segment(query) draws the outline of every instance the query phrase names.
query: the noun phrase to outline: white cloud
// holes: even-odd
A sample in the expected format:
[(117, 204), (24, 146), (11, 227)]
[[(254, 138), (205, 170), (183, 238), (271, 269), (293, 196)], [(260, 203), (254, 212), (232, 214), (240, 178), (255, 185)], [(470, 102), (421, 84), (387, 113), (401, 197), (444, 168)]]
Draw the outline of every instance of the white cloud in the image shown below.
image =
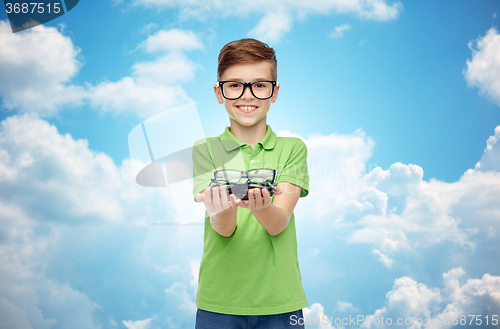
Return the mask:
[(377, 202), (375, 198), (369, 203), (383, 206), (384, 209), (378, 210), (379, 214), (367, 214), (362, 219), (357, 221), (354, 227), (358, 227), (348, 241), (353, 242), (363, 242), (372, 243), (379, 252), (374, 251), (386, 265), (391, 265), (385, 261), (387, 254), (403, 249), (414, 248), (418, 246), (430, 246), (446, 240), (453, 241), (459, 245), (473, 247), (467, 239), (466, 233), (458, 227), (458, 221), (450, 215), (448, 205), (442, 201), (444, 197), (433, 190), (432, 186), (423, 181), (423, 171), (421, 167), (414, 165), (404, 165), (400, 163), (394, 163), (387, 171), (377, 168), (362, 178), (365, 186), (377, 189), (381, 193), (372, 195), (376, 198), (384, 197)]
[(248, 34), (269, 42), (276, 42), (282, 38), (284, 34), (291, 29), (294, 19), (298, 18), (302, 19), (311, 15), (350, 14), (356, 14), (359, 18), (382, 21), (396, 19), (403, 8), (402, 4), (398, 1), (374, 0), (331, 0), (309, 1), (291, 0), (270, 2), (261, 0), (251, 2), (243, 1), (222, 2), (215, 0), (207, 1), (191, 0), (187, 1), (173, 0), (130, 0), (135, 5), (155, 8), (177, 8), (184, 19), (193, 17), (204, 20), (208, 17), (232, 17), (237, 16), (246, 17), (250, 14), (263, 15), (261, 21)]
[(196, 293), (198, 286), (199, 275), (199, 271), (201, 260), (202, 259), (198, 259), (196, 260), (190, 261), (191, 274), (192, 278), (190, 281), (190, 284), (193, 288), (194, 293)]
[(201, 48), (202, 44), (199, 39), (193, 32), (176, 29), (170, 30), (162, 30), (147, 38), (139, 47), (147, 52), (163, 54), (152, 61), (134, 63), (132, 70), (132, 75), (123, 78), (116, 82), (106, 81), (93, 86), (87, 85), (89, 92), (88, 97), (92, 106), (103, 111), (111, 111), (121, 113), (134, 113), (141, 117), (149, 117), (159, 113), (169, 108), (173, 108), (193, 101), (179, 83), (193, 79), (199, 66), (187, 58), (182, 52)]
[(362, 8), (357, 10), (359, 16), (365, 19), (371, 19), (381, 21), (396, 19), (401, 11), (403, 10), (403, 6), (399, 1), (394, 3), (391, 5), (387, 5), (386, 1), (368, 0), (366, 1), (359, 1), (357, 5), (358, 8)]
[(487, 145), (482, 156), (480, 160), (476, 165), (474, 170), (489, 171), (500, 171), (500, 126), (495, 127), (495, 135), (489, 137), (487, 141)]
[(141, 320), (135, 320), (137, 321), (129, 320), (125, 321), (127, 320), (122, 321), (122, 322), (126, 328), (131, 329), (146, 329), (150, 328), (150, 325), (151, 319), (147, 318), (149, 319)]
[(21, 116), (9, 117), (1, 123), (0, 136), (1, 164), (0, 183), (4, 186), (0, 195), (5, 200), (15, 200), (22, 203), (23, 209), (34, 216), (40, 212), (48, 211), (58, 215), (50, 220), (59, 221), (69, 217), (74, 220), (91, 218), (99, 220), (119, 221), (123, 219), (123, 211), (120, 205), (120, 197), (123, 187), (121, 174), (117, 171), (112, 159), (104, 154), (97, 154), (88, 149), (88, 142), (84, 140), (74, 140), (68, 135), (63, 136), (59, 134), (56, 128), (45, 121), (38, 119), (36, 114), (25, 114)]
[(391, 267), (393, 263), (393, 259), (392, 259), (382, 252), (379, 250), (375, 249), (371, 251), (373, 252), (372, 253), (378, 256), (380, 261), (388, 268), (392, 268)]
[(292, 19), (288, 13), (282, 12), (270, 12), (264, 16), (261, 20), (248, 34), (250, 36), (258, 39), (264, 42), (271, 43), (276, 42), (282, 38), (285, 34), (291, 30), (292, 26)]
[[(395, 280), (393, 288), (386, 296), (385, 306), (375, 311), (373, 315), (366, 317), (371, 318), (372, 323), (365, 321), (361, 328), (391, 328), (397, 325), (398, 318), (407, 322), (405, 327), (410, 329), (425, 328), (449, 328), (454, 327), (451, 322), (460, 321), (460, 317), (465, 315), (467, 325), (471, 319), (468, 314), (480, 315), (483, 322), (487, 314), (490, 321), (492, 315), (500, 313), (500, 277), (486, 274), (480, 279), (469, 279), (463, 283), (464, 271), (460, 267), (443, 274), (444, 288), (431, 288), (408, 277), (403, 277)], [(386, 319), (383, 326), (380, 321), (382, 317)], [(388, 318), (392, 319), (392, 324), (387, 323)]]
[(176, 282), (169, 288), (165, 290), (166, 299), (170, 301), (175, 301), (173, 304), (177, 306), (178, 309), (187, 315), (194, 315), (196, 308), (195, 304), (192, 299), (191, 295), (187, 291), (187, 286), (182, 283)]
[(350, 311), (354, 312), (358, 312), (358, 309), (352, 305), (352, 303), (344, 301), (337, 301), (336, 304), (335, 311), (343, 312)]
[[(353, 199), (353, 195), (357, 194), (356, 190), (364, 187), (358, 185), (359, 178), (368, 170), (366, 164), (372, 153), (374, 143), (372, 139), (366, 136), (362, 130), (357, 130), (351, 134), (343, 135), (333, 134), (326, 136), (314, 135), (307, 139), (303, 138), (308, 148), (308, 167), (310, 178), (310, 196), (301, 201), (301, 208), (307, 208), (309, 212), (305, 218), (326, 218), (335, 220), (340, 218), (345, 209)], [(286, 131), (279, 131), (278, 136), (297, 136)], [(361, 203), (360, 207), (369, 206)]]
[(437, 181), (430, 181), (427, 187), (439, 195), (439, 199), (442, 207), (449, 215), (460, 220), (460, 224), (462, 228), (477, 229), (478, 233), (476, 239), (480, 241), (489, 236), (492, 230), (500, 231), (500, 205), (499, 201), (500, 189), (500, 173), (493, 171), (475, 171), (464, 174), (459, 181), (450, 184)]
[(166, 110), (193, 101), (182, 87), (178, 85), (146, 85), (139, 82), (131, 77), (126, 77), (116, 82), (103, 82), (95, 86), (89, 87), (90, 97), (90, 104), (97, 109), (106, 112), (129, 113), (135, 114), (140, 117), (147, 118)]
[(204, 48), (198, 36), (194, 32), (174, 28), (169, 30), (161, 30), (154, 34), (149, 36), (144, 42), (140, 44), (140, 48), (143, 48), (146, 52), (151, 53), (160, 52), (164, 53), (173, 52), (180, 52)]
[[(175, 282), (167, 289), (165, 289), (165, 305), (162, 310), (148, 318), (148, 319), (136, 321), (128, 321), (129, 325), (133, 325), (136, 327), (127, 327), (129, 328), (138, 329), (142, 328), (146, 329), (153, 328), (170, 328), (177, 329), (194, 327), (194, 321), (196, 313), (196, 306), (192, 296), (194, 295), (188, 292), (186, 284), (179, 282)], [(143, 325), (143, 327), (139, 327), (138, 324)]]
[(149, 34), (151, 30), (154, 30), (158, 28), (158, 24), (154, 23), (145, 23), (141, 29), (140, 28), (139, 33), (142, 33)]
[(339, 38), (343, 36), (344, 32), (350, 29), (350, 26), (347, 24), (342, 24), (344, 25), (337, 26), (335, 27), (333, 32), (331, 32), (330, 36), (333, 38)]
[(367, 243), (372, 245), (372, 251), (384, 265), (390, 268), (393, 264), (393, 258), (399, 252), (410, 253), (444, 243), (450, 243), (474, 251), (477, 245), (489, 238), (500, 229), (500, 206), (499, 202), (500, 188), (500, 173), (491, 171), (485, 172), (470, 172), (463, 175), (457, 182), (447, 183), (432, 179), (428, 183), (422, 180), (423, 171), (420, 167), (412, 165), (394, 164), (386, 171), (378, 168), (362, 178), (367, 190), (354, 197), (358, 201), (366, 191), (377, 190), (366, 202), (374, 205), (374, 209), (368, 209), (373, 213), (363, 214), (364, 209), (345, 209), (344, 218), (350, 219), (347, 232), (348, 236), (347, 241), (357, 243)]
[(193, 101), (179, 83), (193, 79), (199, 66), (190, 60), (182, 52), (202, 48), (201, 40), (192, 32), (178, 29), (160, 30), (155, 34), (148, 37), (139, 47), (149, 53), (161, 53), (161, 55), (152, 61), (140, 62), (135, 63), (132, 68), (132, 75), (123, 78), (117, 82), (105, 81), (94, 86), (88, 85), (90, 105), (104, 111), (111, 111), (121, 113), (134, 113), (141, 117), (149, 117), (159, 113), (169, 108), (173, 108)]
[(185, 55), (172, 53), (161, 57), (153, 61), (135, 63), (132, 68), (133, 72), (133, 76), (137, 83), (144, 86), (163, 85), (174, 84), (180, 82), (191, 80), (194, 76), (194, 73), (198, 66), (188, 59)]
[(303, 308), (304, 323), (307, 328), (324, 329), (334, 329), (331, 325), (330, 317), (324, 313), (324, 307), (319, 303), (313, 303), (310, 308)]
[(297, 0), (280, 1), (272, 3), (266, 1), (260, 0), (250, 3), (243, 1), (236, 1), (229, 3), (224, 3), (217, 1), (206, 1), (192, 0), (188, 1), (174, 0), (132, 0), (133, 5), (141, 5), (149, 7), (170, 8), (179, 8), (184, 15), (200, 15), (204, 12), (211, 11), (221, 11), (217, 15), (225, 16), (242, 15), (249, 12), (260, 13), (265, 13), (270, 11), (285, 10), (306, 13), (328, 14), (332, 12), (346, 14), (356, 14), (364, 19), (385, 20), (395, 19), (399, 14), (403, 7), (399, 1), (392, 1), (392, 4), (385, 0), (323, 0), (312, 2), (305, 2)]
[(492, 27), (488, 31), (485, 36), (478, 38), (475, 43), (469, 41), (469, 47), (472, 51), (472, 59), (467, 61), (467, 68), (465, 71), (465, 79), (470, 86), (478, 87), (481, 94), (485, 95), (499, 105), (500, 105), (500, 35), (496, 29)]
[(55, 28), (41, 25), (29, 30), (18, 33), (11, 33), (10, 26), (7, 21), (0, 21), (0, 71), (0, 93), (3, 97), (3, 106), (8, 109), (18, 108), (24, 111), (38, 111), (43, 114), (50, 115), (56, 112), (59, 107), (66, 105), (79, 105), (85, 94), (84, 88), (69, 84), (70, 79), (77, 74), (82, 64), (80, 49), (74, 45), (69, 37), (65, 36)]
[[(171, 305), (160, 313), (150, 315), (152, 324), (158, 316), (169, 318), (170, 328), (191, 326), (194, 291), (188, 289), (192, 270), (187, 259), (197, 257), (202, 246), (203, 232), (200, 227), (152, 226), (147, 223), (174, 221), (174, 208), (167, 189), (142, 188), (135, 183), (130, 161), (126, 160), (118, 168), (107, 155), (91, 151), (86, 140), (74, 140), (69, 134), (61, 135), (56, 128), (32, 113), (9, 117), (0, 123), (0, 279), (0, 317), (3, 323), (18, 328), (51, 328), (56, 324), (63, 328), (100, 328), (103, 322), (111, 322), (108, 311), (102, 311), (116, 306), (116, 300), (131, 300), (125, 307), (136, 307), (140, 303), (152, 303), (156, 294), (167, 288), (164, 303)], [(148, 322), (119, 318), (117, 322), (124, 321), (130, 328), (144, 326)], [(100, 304), (96, 304), (93, 298), (98, 299)]]
[[(141, 117), (148, 117), (170, 108), (193, 101), (180, 84), (193, 79), (199, 65), (191, 61), (183, 52), (203, 48), (200, 38), (191, 31), (176, 29), (162, 30), (150, 36), (137, 47), (149, 53), (159, 53), (158, 57), (151, 61), (136, 62), (132, 67), (132, 75), (124, 77), (117, 81), (105, 81), (95, 84), (86, 82), (84, 86), (77, 86), (69, 82), (77, 74), (82, 65), (80, 50), (73, 44), (71, 39), (54, 28), (49, 28), (42, 26), (20, 33), (4, 33), (0, 41), (0, 93), (3, 97), (3, 106), (8, 109), (17, 109), (23, 112), (36, 112), (43, 116), (52, 116), (63, 107), (80, 106), (89, 102), (96, 110), (135, 114)], [(10, 29), (6, 21), (0, 21), (0, 31)]]
[[(489, 140), (487, 148), (480, 162), (483, 170), (469, 170), (457, 182), (448, 183), (433, 179), (425, 182), (423, 169), (419, 165), (396, 163), (386, 170), (368, 162), (374, 143), (361, 130), (349, 135), (312, 136), (304, 140), (308, 148), (308, 160), (310, 179), (310, 195), (299, 203), (296, 210), (296, 217), (303, 219), (297, 222), (298, 227), (314, 237), (319, 230), (325, 239), (330, 239), (329, 234), (338, 234), (345, 242), (370, 245), (372, 255), (388, 268), (401, 265), (397, 254), (418, 254), (439, 245), (450, 244), (473, 253), (479, 245), (492, 240), (500, 230), (500, 171), (494, 171), (500, 154), (497, 141), (499, 127)], [(287, 132), (279, 132), (282, 136), (293, 135)], [(323, 247), (328, 248), (329, 242), (325, 240)]]
[[(47, 260), (57, 234), (50, 230), (42, 235), (36, 232), (46, 231), (46, 227), (43, 222), (39, 222), (34, 215), (30, 215), (22, 206), (22, 200), (17, 200), (19, 204), (8, 202), (3, 195), (0, 201), (0, 261), (2, 265), (0, 269), (0, 308), (1, 328), (45, 328), (49, 329), (57, 325), (63, 328), (100, 328), (93, 318), (93, 313), (99, 306), (69, 284), (50, 279), (43, 274), (46, 269)], [(2, 192), (7, 187), (0, 183)]]

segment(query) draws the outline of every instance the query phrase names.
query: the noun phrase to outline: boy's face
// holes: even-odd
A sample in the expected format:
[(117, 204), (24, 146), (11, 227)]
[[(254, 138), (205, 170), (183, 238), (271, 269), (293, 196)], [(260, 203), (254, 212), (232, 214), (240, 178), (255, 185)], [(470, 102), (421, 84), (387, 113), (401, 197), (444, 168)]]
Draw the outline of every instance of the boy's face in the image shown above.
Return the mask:
[[(219, 104), (224, 104), (232, 122), (244, 127), (252, 127), (262, 120), (266, 115), (270, 107), (270, 104), (275, 102), (278, 95), (279, 85), (276, 85), (272, 98), (263, 100), (255, 98), (249, 87), (245, 88), (243, 95), (238, 99), (234, 100), (230, 100), (223, 98), (220, 88), (217, 84), (213, 87)], [(234, 65), (225, 70), (221, 77), (221, 81), (230, 81), (252, 82), (262, 80), (272, 81), (271, 64), (266, 61), (249, 64), (242, 64)]]

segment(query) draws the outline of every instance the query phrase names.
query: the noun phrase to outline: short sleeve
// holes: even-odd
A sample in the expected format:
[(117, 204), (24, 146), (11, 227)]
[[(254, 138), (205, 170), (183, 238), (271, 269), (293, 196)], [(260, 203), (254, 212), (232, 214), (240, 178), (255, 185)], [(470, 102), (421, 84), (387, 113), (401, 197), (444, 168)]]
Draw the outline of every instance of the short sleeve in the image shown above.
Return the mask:
[(307, 147), (303, 141), (298, 138), (293, 138), (297, 140), (293, 146), (289, 154), (290, 154), (283, 167), (283, 169), (276, 182), (288, 182), (301, 187), (301, 192), (300, 197), (304, 197), (308, 195), (309, 189), (309, 179), (307, 163)]
[(195, 203), (196, 201), (196, 194), (208, 187), (210, 182), (213, 177), (214, 170), (212, 158), (207, 145), (208, 141), (207, 139), (200, 139), (194, 144), (192, 153), (193, 169), (193, 195)]

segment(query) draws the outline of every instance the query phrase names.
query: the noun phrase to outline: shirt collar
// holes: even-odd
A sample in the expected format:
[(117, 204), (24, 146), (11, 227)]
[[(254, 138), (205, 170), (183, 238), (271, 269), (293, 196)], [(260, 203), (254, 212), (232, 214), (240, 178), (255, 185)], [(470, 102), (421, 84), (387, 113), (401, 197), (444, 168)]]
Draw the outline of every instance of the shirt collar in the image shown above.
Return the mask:
[[(234, 136), (230, 131), (230, 126), (226, 126), (225, 130), (219, 137), (219, 138), (227, 151), (231, 151), (246, 144)], [(263, 139), (258, 143), (262, 145), (263, 148), (268, 150), (273, 149), (276, 143), (276, 134), (274, 133), (269, 125), (266, 125), (267, 129), (266, 133)]]
[(276, 139), (277, 137), (275, 133), (274, 133), (269, 125), (267, 125), (267, 130), (266, 134), (263, 139), (259, 142), (262, 146), (263, 148), (268, 150), (273, 149), (276, 143)]

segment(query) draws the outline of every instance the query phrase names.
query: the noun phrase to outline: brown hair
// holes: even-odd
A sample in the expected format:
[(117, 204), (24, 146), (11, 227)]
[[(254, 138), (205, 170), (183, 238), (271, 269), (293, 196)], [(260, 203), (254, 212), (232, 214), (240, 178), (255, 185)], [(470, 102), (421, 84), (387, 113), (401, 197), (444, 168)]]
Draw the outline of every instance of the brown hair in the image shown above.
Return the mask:
[(225, 45), (221, 50), (218, 59), (217, 78), (219, 82), (225, 70), (234, 65), (239, 64), (243, 64), (254, 63), (262, 61), (268, 61), (271, 65), (271, 70), (272, 80), (277, 80), (277, 61), (274, 49), (270, 47), (266, 44), (258, 40), (250, 38), (246, 38), (234, 41), (233, 41)]

